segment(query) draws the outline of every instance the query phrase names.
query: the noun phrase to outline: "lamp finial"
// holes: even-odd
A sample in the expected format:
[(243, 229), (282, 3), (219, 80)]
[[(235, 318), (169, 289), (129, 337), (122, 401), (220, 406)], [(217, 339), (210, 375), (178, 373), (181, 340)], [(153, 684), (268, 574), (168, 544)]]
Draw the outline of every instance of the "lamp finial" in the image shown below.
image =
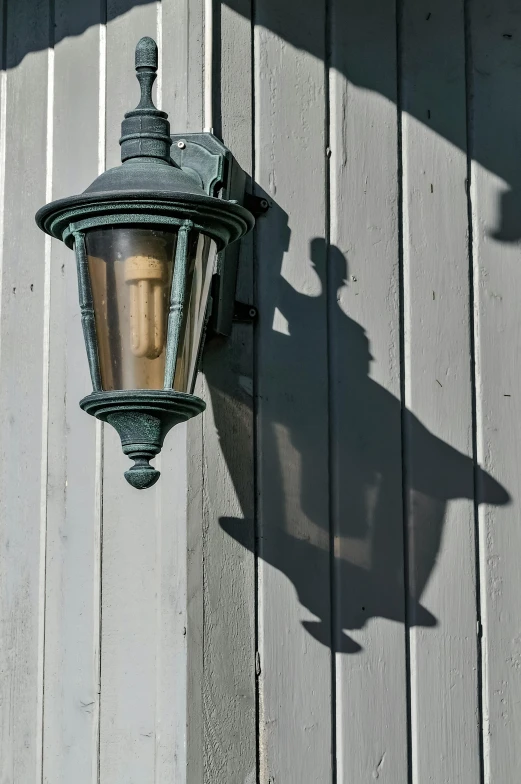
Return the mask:
[(137, 78), (140, 84), (141, 92), (141, 98), (136, 110), (157, 111), (152, 98), (152, 87), (156, 79), (158, 64), (158, 51), (156, 43), (151, 37), (142, 37), (136, 46), (135, 55), (135, 66)]
[(140, 85), (141, 95), (138, 106), (133, 110), (126, 113), (122, 125), (122, 135), (120, 141), (122, 162), (135, 158), (156, 158), (171, 163), (170, 154), (171, 142), (168, 115), (155, 107), (152, 97), (152, 88), (157, 76), (158, 60), (158, 51), (156, 43), (151, 37), (144, 36), (140, 39), (136, 46), (135, 55), (135, 63), (136, 75)]

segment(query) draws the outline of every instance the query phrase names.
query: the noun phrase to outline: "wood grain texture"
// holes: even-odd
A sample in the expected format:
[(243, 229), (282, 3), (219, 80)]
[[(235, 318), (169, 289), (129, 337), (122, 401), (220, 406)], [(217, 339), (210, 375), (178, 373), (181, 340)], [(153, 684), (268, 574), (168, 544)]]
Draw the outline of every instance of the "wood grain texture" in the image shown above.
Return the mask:
[[(177, 537), (176, 520), (163, 520), (163, 501), (176, 492), (173, 477), (162, 476), (162, 484), (146, 492), (135, 491), (124, 481), (123, 472), (128, 464), (115, 431), (107, 426), (105, 433), (103, 519), (101, 706), (100, 777), (102, 784), (117, 781), (130, 783), (155, 780), (156, 770), (172, 778), (170, 740), (172, 719), (164, 716), (164, 698), (174, 687), (171, 675), (163, 684), (162, 677), (167, 666), (162, 645), (176, 632), (169, 625), (174, 611), (170, 603), (170, 582), (177, 557), (171, 537)], [(158, 9), (156, 4), (136, 5), (130, 2), (108, 2), (107, 14), (107, 167), (120, 164), (119, 141), (121, 119), (126, 111), (137, 104), (139, 91), (133, 68), (135, 44), (143, 35), (158, 36)], [(162, 726), (166, 719), (165, 747), (162, 742)], [(172, 518), (182, 511), (174, 508)], [(184, 476), (182, 464), (179, 473)]]
[[(155, 773), (157, 781), (202, 782), (202, 743), (196, 744), (198, 760), (193, 753), (192, 736), (201, 737), (202, 717), (202, 646), (200, 638), (202, 627), (202, 562), (197, 558), (192, 558), (192, 547), (201, 548), (202, 509), (193, 502), (192, 485), (198, 486), (202, 480), (200, 440), (201, 417), (184, 425), (179, 425), (169, 434), (160, 458), (163, 481), (158, 486), (160, 505), (158, 509), (159, 533), (157, 556), (161, 587), (158, 592), (158, 627), (159, 633), (157, 733), (158, 764)], [(158, 42), (160, 46), (161, 78), (158, 87), (158, 101), (169, 114), (172, 133), (202, 128), (202, 36), (203, 14), (202, 2), (191, 0), (163, 0), (159, 7), (158, 28)], [(189, 671), (192, 667), (197, 674), (197, 693), (189, 679)]]
[(510, 495), (510, 504), (498, 507), (492, 504), (482, 481), (478, 486), (478, 497), (482, 504), (479, 515), (483, 662), (484, 778), (486, 784), (516, 779), (521, 763), (521, 750), (518, 740), (521, 723), (521, 648), (519, 602), (521, 579), (517, 555), (521, 548), (521, 531), (519, 526), (521, 415), (521, 402), (519, 398), (519, 301), (521, 294), (520, 240), (521, 172), (518, 141), (521, 125), (521, 109), (515, 97), (521, 88), (519, 53), (513, 44), (521, 35), (521, 15), (517, 4), (476, 0), (469, 5), (471, 68), (471, 148), (473, 160), (471, 193), (474, 248), (474, 283), (476, 314), (477, 443), (479, 464), (500, 483)]
[[(203, 545), (204, 583), (204, 783), (231, 782), (253, 784), (256, 774), (255, 657), (254, 477), (253, 430), (253, 329), (252, 325), (236, 324), (228, 340), (215, 339), (208, 345), (204, 358), (204, 394), (209, 406), (203, 417), (204, 524)], [(215, 48), (214, 125), (245, 171), (252, 175), (252, 141), (251, 2), (245, 0), (236, 11), (221, 5), (221, 12), (214, 21)], [(253, 245), (250, 237), (241, 244), (237, 297), (245, 302), (253, 302)]]
[[(357, 784), (509, 784), (519, 777), (521, 711), (518, 533), (520, 408), (517, 404), (521, 215), (519, 8), (508, 0), (401, 0), (397, 9), (383, 0), (279, 2), (272, 0), (108, 0), (92, 3), (67, 0), (0, 0), (0, 742), (0, 784)], [(120, 120), (139, 100), (132, 59), (137, 40), (149, 33), (161, 48), (156, 102), (170, 114), (173, 131), (198, 131), (208, 124), (209, 67), (213, 67), (213, 125), (253, 179), (252, 189), (270, 199), (272, 209), (242, 245), (238, 298), (259, 306), (259, 325), (236, 325), (231, 339), (209, 345), (196, 391), (208, 401), (206, 414), (170, 433), (158, 463), (163, 478), (144, 494), (127, 486), (118, 434), (85, 416), (76, 405), (90, 387), (79, 317), (73, 255), (37, 231), (31, 216), (44, 201), (82, 190), (104, 166), (118, 165)], [(213, 56), (204, 49), (206, 14), (212, 6)]]
[(466, 180), (466, 94), (463, 2), (441, 2), (437, 4), (404, 1), (401, 21), (403, 140), (404, 387), (406, 412), (404, 421), (409, 585), (408, 623), (410, 630), (412, 781), (477, 782), (480, 774), (474, 511), (474, 470), (472, 444), (472, 403), (469, 271)]
[[(308, 0), (298, 6), (265, 0), (257, 0), (255, 23), (255, 180), (273, 203), (268, 216), (256, 226), (256, 284), (259, 310), (257, 372), (258, 415), (257, 462), (259, 533), (259, 745), (261, 782), (298, 781), (307, 784), (332, 780), (331, 731), (330, 573), (328, 475), (328, 402), (326, 261), (324, 238), (326, 215), (325, 189), (326, 163), (324, 71), (325, 33), (324, 3)], [(298, 48), (286, 43), (297, 28), (302, 47)]]
[(328, 261), (330, 324), (331, 501), (335, 536), (333, 641), (336, 659), (336, 749), (338, 782), (407, 782), (407, 711), (403, 529), (401, 450), (399, 213), (396, 24), (395, 7), (381, 0), (364, 3), (333, 2), (331, 17), (330, 123), (330, 175), (331, 229)]
[(163, 104), (169, 113), (172, 132), (200, 132), (203, 126), (204, 30), (204, 0), (164, 0), (160, 3), (161, 33), (162, 85)]
[[(188, 661), (187, 668), (187, 691), (188, 697), (187, 716), (187, 784), (197, 784), (203, 780), (204, 757), (203, 700), (204, 623), (203, 600), (203, 472), (202, 417), (196, 417), (192, 422), (188, 423), (189, 431), (187, 435), (187, 460), (188, 468), (187, 491), (187, 596), (186, 600)], [(203, 394), (200, 380), (196, 385), (196, 394)]]
[(0, 719), (0, 780), (8, 782), (40, 782), (42, 758), (43, 643), (43, 587), (45, 564), (45, 506), (46, 400), (44, 357), (47, 351), (45, 287), (48, 243), (32, 221), (33, 212), (45, 202), (47, 181), (46, 164), (48, 92), (48, 51), (50, 20), (48, 1), (30, 2), (8, 1), (4, 16), (6, 27), (3, 38), (6, 43), (5, 116), (2, 144), (6, 154), (2, 162), (5, 198), (3, 208), (1, 319), (0, 336), (0, 663), (1, 682)]
[[(164, 604), (163, 613), (171, 611), (171, 641), (163, 646), (165, 667), (162, 677), (165, 683), (170, 682), (171, 688), (163, 698), (165, 715), (170, 717), (171, 734), (168, 745), (163, 742), (163, 748), (173, 752), (173, 777), (176, 781), (201, 782), (203, 777), (203, 597), (202, 540), (203, 523), (202, 484), (202, 418), (198, 417), (184, 425), (178, 425), (170, 435), (161, 456), (162, 475), (172, 477), (167, 488), (160, 487), (164, 525), (174, 527), (174, 536), (170, 535), (173, 561), (171, 570), (167, 573), (170, 584), (169, 602)], [(204, 26), (203, 0), (163, 0), (160, 7), (160, 21), (161, 37), (159, 41), (162, 73), (160, 103), (169, 114), (172, 132), (200, 131), (203, 126), (203, 30)], [(175, 652), (175, 662), (169, 654), (170, 645)]]
[[(51, 317), (49, 360), (49, 445), (47, 511), (48, 519), (46, 584), (44, 758), (43, 782), (64, 784), (73, 780), (81, 784), (92, 784), (97, 778), (99, 721), (100, 505), (99, 490), (100, 473), (95, 422), (80, 410), (77, 402), (92, 389), (79, 316), (75, 255), (60, 242), (53, 240), (50, 271)], [(54, 5), (55, 21), (53, 129), (51, 153), (52, 199), (82, 192), (99, 173), (100, 111), (104, 122), (100, 93), (102, 46), (101, 9), (95, 5), (57, 0)], [(69, 34), (79, 28), (86, 31), (74, 38)]]

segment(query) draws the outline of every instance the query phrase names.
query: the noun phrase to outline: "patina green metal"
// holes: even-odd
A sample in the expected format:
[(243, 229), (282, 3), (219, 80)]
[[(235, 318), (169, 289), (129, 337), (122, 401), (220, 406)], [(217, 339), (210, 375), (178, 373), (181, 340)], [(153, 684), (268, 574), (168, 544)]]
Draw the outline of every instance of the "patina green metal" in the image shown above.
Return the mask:
[(97, 344), (96, 330), (91, 283), (88, 268), (88, 263), (83, 232), (78, 232), (74, 234), (77, 265), (78, 287), (81, 320), (93, 388), (95, 392), (101, 391), (102, 386)]
[[(209, 133), (195, 134), (172, 135), (173, 144), (171, 154), (176, 164), (195, 175), (205, 191), (210, 196), (215, 196), (220, 192), (223, 199), (241, 204), (245, 201), (246, 175), (231, 153), (218, 138)], [(212, 328), (214, 332), (227, 336), (231, 335), (239, 258), (239, 242), (219, 253), (218, 266), (212, 287), (214, 302), (212, 317)]]
[(38, 211), (36, 217), (39, 227), (52, 236), (63, 241), (71, 249), (74, 243), (73, 233), (105, 225), (134, 225), (138, 223), (179, 226), (187, 219), (191, 220), (195, 229), (211, 237), (221, 249), (243, 236), (253, 225), (246, 210), (234, 204), (215, 198), (190, 194), (173, 198), (178, 194), (170, 194), (170, 199), (162, 192), (141, 194), (128, 192), (122, 200), (122, 194), (102, 193), (99, 197), (83, 195), (55, 201)]
[(170, 126), (167, 113), (156, 109), (152, 99), (152, 88), (155, 81), (158, 62), (158, 54), (156, 42), (148, 37), (144, 37), (138, 42), (135, 53), (135, 65), (137, 77), (141, 90), (140, 102), (135, 109), (126, 113), (121, 127), (122, 133), (120, 140), (122, 161), (143, 156), (160, 159), (168, 163), (170, 162), (170, 149), (172, 142), (170, 135)]
[(103, 392), (92, 393), (79, 402), (83, 410), (101, 420), (109, 423), (115, 428), (120, 436), (123, 452), (134, 461), (134, 465), (124, 474), (127, 481), (137, 489), (143, 489), (153, 486), (161, 473), (149, 465), (149, 461), (160, 452), (167, 434), (172, 427), (202, 412), (205, 408), (204, 402), (196, 396), (168, 390), (127, 390), (123, 391)]
[(188, 256), (188, 239), (192, 226), (191, 221), (188, 221), (179, 229), (177, 243), (175, 264), (174, 268), (176, 273), (172, 284), (169, 311), (167, 341), (167, 352), (165, 361), (164, 386), (166, 390), (173, 387), (176, 362), (177, 357), (182, 323), (183, 324)]
[[(188, 241), (191, 232), (203, 233), (215, 241), (218, 250), (222, 251), (253, 228), (254, 217), (231, 196), (244, 191), (244, 181), (240, 181), (239, 170), (228, 150), (210, 134), (190, 134), (184, 147), (176, 146), (175, 161), (171, 156), (172, 138), (167, 114), (157, 109), (152, 100), (152, 89), (158, 65), (157, 47), (153, 39), (146, 37), (138, 41), (134, 65), (142, 93), (138, 106), (125, 114), (120, 142), (122, 165), (104, 172), (81, 194), (57, 200), (41, 208), (36, 215), (36, 222), (42, 230), (76, 250), (80, 306), (88, 360), (94, 391), (79, 403), (84, 411), (114, 426), (120, 435), (123, 451), (136, 462), (125, 474), (127, 481), (137, 489), (153, 486), (160, 474), (148, 461), (160, 452), (165, 436), (173, 426), (202, 412), (206, 405), (198, 397), (172, 390), (184, 304)], [(164, 390), (102, 391), (94, 311), (85, 245), (85, 232), (100, 226), (131, 226), (136, 224), (177, 228), (178, 236), (167, 331)]]

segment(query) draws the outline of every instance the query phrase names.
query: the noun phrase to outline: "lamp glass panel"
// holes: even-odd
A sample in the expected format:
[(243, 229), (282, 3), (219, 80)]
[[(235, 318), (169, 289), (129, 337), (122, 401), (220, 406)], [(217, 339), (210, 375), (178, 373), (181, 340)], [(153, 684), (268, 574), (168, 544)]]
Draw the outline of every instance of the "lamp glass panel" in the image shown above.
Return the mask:
[(189, 247), (187, 266), (184, 316), (180, 331), (180, 336), (173, 388), (177, 391), (192, 392), (198, 368), (199, 349), (203, 335), (208, 300), (217, 251), (216, 245), (214, 241), (202, 234), (193, 233)]
[(178, 230), (165, 230), (153, 228), (111, 226), (88, 230), (85, 236), (94, 307), (102, 387), (105, 390), (144, 389), (162, 389), (164, 384), (168, 316)]

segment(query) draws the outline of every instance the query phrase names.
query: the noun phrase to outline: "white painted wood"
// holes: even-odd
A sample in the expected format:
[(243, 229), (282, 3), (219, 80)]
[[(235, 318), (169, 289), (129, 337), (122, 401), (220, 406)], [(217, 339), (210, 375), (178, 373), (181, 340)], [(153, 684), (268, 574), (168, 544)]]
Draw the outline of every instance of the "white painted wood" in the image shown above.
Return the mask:
[[(202, 421), (200, 417), (184, 425), (180, 425), (170, 434), (161, 456), (162, 475), (171, 477), (171, 489), (166, 495), (161, 485), (163, 515), (167, 525), (174, 525), (170, 510), (176, 510), (175, 530), (170, 539), (177, 557), (170, 571), (170, 601), (174, 609), (171, 620), (172, 628), (176, 628), (170, 643), (177, 659), (173, 668), (169, 644), (164, 644), (166, 670), (160, 676), (165, 684), (170, 672), (171, 688), (164, 700), (165, 710), (171, 721), (171, 745), (174, 749), (173, 776), (175, 781), (201, 782), (203, 778), (203, 664), (202, 479)], [(203, 0), (163, 0), (159, 7), (160, 21), (158, 28), (162, 76), (158, 100), (169, 114), (172, 132), (200, 131), (203, 125), (203, 91), (204, 27)], [(202, 394), (199, 385), (195, 393)]]
[(187, 773), (187, 640), (186, 595), (187, 507), (186, 490), (187, 484), (186, 427), (167, 441), (161, 461), (161, 468), (170, 475), (170, 480), (159, 487), (158, 530), (156, 546), (157, 593), (156, 598), (156, 720), (155, 734), (156, 756), (153, 782), (172, 781), (185, 782)]
[(160, 4), (161, 24), (161, 42), (160, 55), (162, 62), (162, 100), (164, 108), (169, 114), (172, 132), (181, 132), (185, 131), (200, 132), (203, 124), (203, 33), (204, 27), (203, 8), (204, 0), (163, 0)]
[[(52, 240), (51, 270), (51, 324), (49, 362), (49, 446), (47, 512), (48, 520), (46, 587), (44, 738), (43, 782), (90, 784), (97, 780), (99, 723), (100, 534), (101, 515), (99, 483), (101, 477), (96, 435), (100, 428), (79, 409), (78, 401), (92, 390), (79, 315), (75, 255), (60, 242)], [(99, 161), (100, 122), (104, 133), (104, 105), (99, 98), (104, 92), (102, 61), (104, 53), (100, 8), (80, 2), (57, 0), (54, 5), (55, 20), (53, 138), (50, 142), (52, 189), (47, 198), (61, 198), (84, 190), (104, 167), (104, 161)], [(79, 29), (86, 32), (72, 36)]]
[[(186, 714), (185, 679), (186, 663), (184, 638), (185, 568), (184, 552), (186, 547), (184, 494), (186, 479), (183, 439), (169, 438), (163, 459), (171, 466), (176, 464), (176, 472), (165, 472), (161, 484), (146, 492), (134, 491), (121, 475), (129, 461), (122, 455), (118, 435), (106, 427), (105, 440), (103, 525), (101, 756), (100, 760), (101, 782), (141, 782), (184, 779), (184, 728), (178, 717)], [(107, 166), (119, 163), (118, 139), (122, 115), (137, 102), (139, 92), (133, 69), (135, 43), (144, 35), (157, 36), (161, 18), (156, 4), (138, 5), (109, 3), (107, 31)]]
[[(508, 0), (467, 2), (467, 48), (463, 3), (402, 0), (398, 30), (394, 6), (379, 0), (345, 3), (309, 3), (233, 0), (215, 4), (210, 31), (208, 2), (108, 0), (106, 32), (103, 4), (66, 0), (0, 0), (1, 67), (0, 102), (0, 780), (4, 784), (163, 784), (243, 784), (388, 782), (494, 784), (518, 780), (521, 713), (517, 496), (519, 424), (516, 390), (521, 284), (519, 262), (520, 216), (518, 11)], [(238, 324), (230, 341), (210, 346), (197, 390), (208, 401), (207, 413), (170, 434), (158, 463), (164, 475), (154, 489), (139, 494), (122, 477), (127, 464), (115, 432), (92, 421), (76, 405), (90, 387), (79, 318), (73, 255), (38, 232), (31, 215), (47, 200), (80, 190), (105, 166), (118, 165), (121, 116), (139, 99), (132, 61), (135, 42), (146, 33), (157, 38), (162, 55), (157, 102), (170, 113), (173, 130), (199, 130), (211, 122), (274, 206), (242, 246), (238, 298), (260, 306), (255, 352), (252, 327)], [(467, 119), (470, 128), (472, 234), (468, 243)], [(400, 45), (402, 137), (397, 116), (397, 40)], [(403, 529), (402, 454), (407, 507)], [(472, 433), (474, 380), (477, 430)], [(478, 501), (479, 542), (474, 541)]]
[[(197, 633), (202, 626), (202, 568), (199, 562), (193, 564), (188, 557), (189, 537), (188, 526), (197, 526), (197, 541), (201, 541), (201, 513), (194, 515), (189, 507), (189, 487), (202, 476), (201, 465), (190, 459), (190, 443), (201, 428), (201, 419), (177, 427), (169, 434), (160, 457), (162, 480), (157, 487), (159, 496), (157, 561), (159, 572), (159, 581), (157, 614), (158, 626), (157, 701), (157, 762), (155, 774), (158, 784), (164, 781), (187, 782), (194, 773), (189, 755), (188, 721), (200, 729), (202, 722), (201, 696), (192, 707), (193, 690), (189, 690), (188, 666), (202, 660), (202, 645), (198, 645)], [(196, 108), (202, 105), (202, 38), (200, 33), (202, 25), (202, 2), (183, 0), (163, 0), (158, 9), (158, 43), (160, 47), (161, 75), (158, 86), (158, 103), (169, 113), (172, 132), (200, 129), (202, 123), (201, 112)], [(188, 616), (189, 586), (194, 585), (199, 601)], [(201, 781), (202, 749), (199, 745), (197, 775), (192, 781)], [(201, 677), (197, 681), (198, 693), (202, 696)]]
[(336, 753), (338, 782), (407, 782), (407, 709), (402, 484), (401, 467), (400, 304), (398, 218), (399, 211), (398, 152), (396, 25), (395, 6), (379, 0), (356, 5), (337, 0), (331, 10), (330, 161), (331, 244), (328, 257), (331, 397), (331, 499), (335, 538), (333, 631), (336, 656)]
[[(324, 82), (325, 8), (322, 2), (308, 2), (304, 13), (294, 5), (257, 0), (255, 22), (255, 180), (273, 202), (269, 215), (258, 223), (256, 246), (256, 281), (259, 310), (257, 373), (258, 431), (257, 435), (259, 542), (259, 733), (260, 781), (313, 783), (331, 781), (331, 691), (328, 463), (328, 412), (326, 254), (323, 242), (326, 216), (325, 192), (326, 156)], [(297, 30), (300, 48), (288, 43)]]
[[(203, 704), (204, 615), (203, 608), (203, 481), (202, 418), (196, 418), (188, 424), (187, 451), (188, 476), (187, 481), (187, 581), (186, 597), (188, 662), (187, 667), (187, 698), (188, 702), (186, 715), (187, 725), (187, 784), (197, 784), (203, 780), (204, 757)], [(195, 388), (196, 394), (202, 395), (199, 381)]]
[(469, 259), (468, 254), (464, 18), (463, 2), (440, 2), (434, 7), (425, 0), (404, 2), (402, 29), (403, 188), (404, 378), (406, 415), (404, 421), (409, 583), (408, 619), (410, 646), (411, 695), (412, 781), (421, 783), (431, 781), (476, 783), (480, 778), (478, 678), (472, 431), (472, 383), (470, 362)]
[(519, 302), (521, 297), (520, 236), (520, 193), (521, 173), (517, 140), (521, 123), (521, 110), (515, 98), (521, 88), (518, 53), (515, 44), (521, 34), (521, 20), (518, 7), (509, 3), (478, 0), (470, 5), (470, 25), (472, 61), (471, 141), (473, 159), (471, 192), (474, 260), (474, 285), (476, 312), (476, 370), (478, 459), (481, 466), (499, 482), (510, 495), (510, 505), (494, 506), (486, 482), (478, 485), (479, 498), (484, 502), (479, 516), (483, 666), (483, 711), (484, 779), (486, 783), (515, 780), (521, 765), (521, 751), (518, 741), (521, 718), (521, 647), (519, 601), (521, 582), (518, 557), (521, 547), (521, 533), (519, 524), (521, 413), (519, 394)]
[(48, 307), (45, 295), (49, 245), (31, 220), (33, 213), (46, 197), (46, 155), (48, 92), (48, 52), (49, 10), (47, 2), (22, 2), (8, 2), (5, 15), (6, 66), (4, 142), (4, 191), (0, 349), (0, 422), (1, 444), (0, 478), (0, 670), (2, 674), (0, 718), (0, 779), (6, 781), (40, 782), (42, 757), (43, 643), (43, 585), (45, 570), (45, 491), (46, 417), (46, 401), (44, 358), (47, 352), (46, 314)]
[[(204, 573), (204, 782), (254, 782), (256, 775), (255, 614), (253, 416), (253, 326), (236, 324), (229, 340), (215, 340), (208, 346), (204, 359), (204, 393), (209, 407), (203, 418), (204, 524), (203, 552)], [(213, 111), (213, 123), (246, 172), (252, 173), (252, 151), (251, 2), (246, 0), (233, 10), (223, 6), (214, 26), (221, 66), (215, 73), (214, 95), (219, 96)], [(250, 237), (241, 247), (240, 272), (237, 295), (242, 301), (252, 302), (253, 245)]]

